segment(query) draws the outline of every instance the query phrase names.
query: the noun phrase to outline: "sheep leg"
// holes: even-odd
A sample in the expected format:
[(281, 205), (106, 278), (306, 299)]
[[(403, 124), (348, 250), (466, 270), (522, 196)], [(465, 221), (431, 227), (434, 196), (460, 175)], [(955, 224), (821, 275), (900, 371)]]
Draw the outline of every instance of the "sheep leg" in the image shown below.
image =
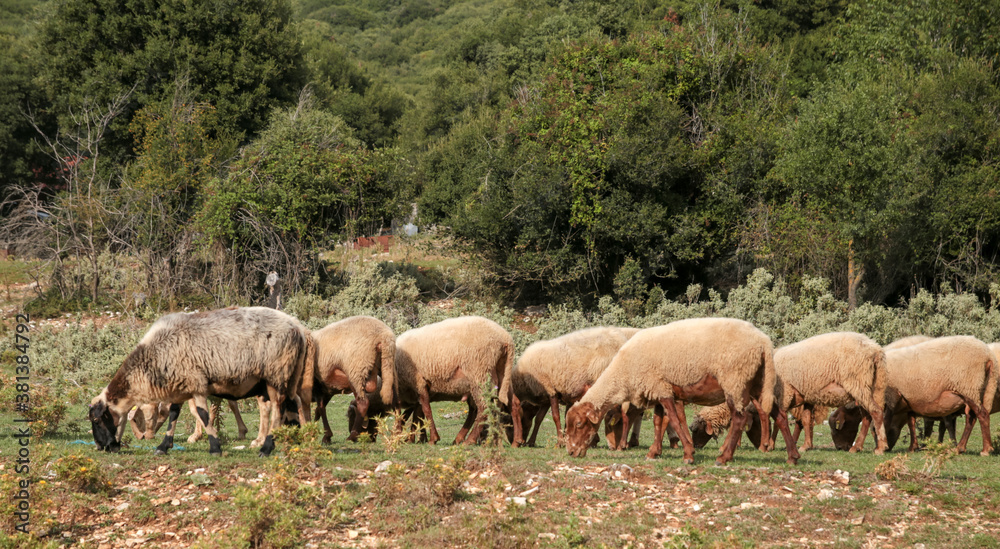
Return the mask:
[(565, 434), (562, 429), (560, 419), (560, 407), (559, 400), (557, 395), (550, 395), (550, 407), (553, 421), (555, 425), (557, 437), (557, 447), (564, 447), (565, 443)]
[(632, 433), (628, 441), (626, 448), (631, 448), (639, 446), (639, 438), (642, 422), (644, 410), (633, 406), (630, 412), (630, 420), (632, 427)]
[(194, 443), (201, 439), (203, 434), (202, 425), (197, 419), (198, 415), (196, 404), (194, 398), (188, 400), (188, 405), (191, 415), (196, 419), (193, 434), (188, 437), (187, 442), (190, 443)]
[(621, 410), (621, 424), (620, 428), (621, 434), (617, 438), (617, 445), (614, 449), (618, 451), (623, 451), (628, 447), (627, 440), (631, 424), (630, 420), (631, 406), (627, 403), (622, 405)]
[(352, 442), (356, 442), (363, 427), (364, 422), (367, 418), (368, 411), (370, 403), (365, 393), (355, 394), (355, 400), (357, 413), (354, 419), (353, 425), (350, 426), (350, 433), (348, 440)]
[(721, 453), (716, 460), (716, 465), (723, 465), (733, 459), (733, 454), (735, 450), (737, 441), (742, 437), (743, 430), (748, 418), (748, 414), (743, 406), (738, 409), (732, 397), (727, 396), (726, 401), (731, 413), (731, 425), (723, 444)]
[(773, 442), (776, 438), (771, 436), (771, 425), (766, 413), (764, 411), (759, 400), (748, 397), (754, 404), (761, 424), (761, 434), (759, 450), (766, 452), (771, 450), (775, 447)]
[(787, 454), (787, 463), (794, 465), (801, 456), (796, 448), (796, 442), (792, 437), (789, 427), (788, 420), (788, 414), (786, 410), (777, 405), (772, 408), (772, 416), (774, 417), (775, 427), (781, 431), (786, 444)]
[(144, 439), (145, 435), (145, 426), (146, 424), (144, 411), (142, 406), (139, 407), (131, 412), (131, 416), (128, 420), (134, 436), (138, 440)]
[(913, 452), (918, 450), (918, 445), (916, 425), (916, 414), (911, 411), (908, 415), (908, 424), (911, 441), (909, 451)]
[(324, 429), (324, 436), (322, 440), (322, 444), (331, 444), (333, 433), (328, 418), (326, 407), (330, 399), (329, 395), (325, 395), (317, 399), (316, 404), (316, 419), (321, 419)]
[(885, 424), (885, 418), (882, 410), (877, 406), (873, 406), (870, 411), (866, 411), (865, 417), (870, 417), (875, 430), (876, 442), (876, 448), (874, 452), (877, 455), (881, 455), (888, 450), (888, 442)]
[[(871, 422), (870, 416), (862, 413), (862, 418), (861, 429), (855, 442), (849, 450), (849, 453), (856, 453), (862, 451), (868, 432)], [(913, 435), (915, 431), (911, 431), (911, 435)], [(915, 445), (915, 436), (913, 440)]]
[(432, 444), (436, 444), (440, 439), (438, 432), (434, 423), (433, 416), (430, 404), (429, 388), (425, 382), (418, 381), (417, 386), (418, 399), (420, 407), (423, 413), (424, 423), (429, 432), (429, 437), (428, 441)]
[(647, 454), (647, 459), (654, 459), (660, 456), (662, 452), (662, 442), (668, 419), (664, 417), (665, 413), (662, 405), (658, 403), (654, 406), (653, 422), (654, 428), (654, 440)]
[(242, 440), (245, 439), (248, 431), (247, 427), (243, 421), (242, 417), (239, 411), (238, 405), (235, 401), (229, 400), (228, 405), (233, 415), (238, 427), (238, 439)]
[(943, 442), (943, 432), (946, 427), (951, 440), (954, 444), (956, 441), (956, 425), (957, 415), (951, 415), (941, 419), (941, 431), (940, 438), (939, 442)]
[(523, 412), (522, 405), (520, 400), (512, 390), (509, 396), (511, 412), (511, 421), (513, 425), (513, 434), (512, 447), (521, 447), (524, 443), (524, 436), (522, 420)]
[(691, 437), (690, 432), (686, 423), (680, 420), (677, 407), (680, 407), (683, 412), (683, 403), (679, 402), (675, 402), (672, 398), (665, 398), (660, 400), (660, 403), (667, 415), (668, 421), (674, 423), (677, 427), (675, 428), (681, 440), (684, 450), (683, 462), (690, 465), (694, 463), (694, 453), (693, 440)]
[(270, 404), (263, 396), (258, 396), (257, 399), (260, 418), (258, 435), (257, 438), (250, 443), (250, 448), (258, 447), (262, 445), (267, 435), (267, 426), (269, 422)]
[(465, 442), (470, 429), (477, 418), (477, 408), (474, 399), (468, 399), (467, 402), (468, 410), (467, 415), (462, 427), (457, 434), (453, 442), (454, 446)]
[(162, 442), (157, 448), (155, 452), (156, 455), (166, 455), (169, 450), (173, 445), (173, 438), (177, 420), (180, 412), (181, 406), (180, 404), (171, 404), (170, 407), (168, 421), (168, 430)]
[(923, 419), (923, 427), (922, 438), (927, 438), (931, 437), (933, 433), (934, 427), (935, 418), (925, 417)]
[(208, 436), (210, 448), (208, 452), (212, 455), (222, 455), (220, 443), (217, 437), (217, 431), (213, 423), (209, 410), (210, 406), (205, 395), (196, 395), (188, 402), (192, 402), (196, 409), (196, 424), (199, 422)]
[(804, 404), (803, 407), (801, 420), (805, 434), (805, 440), (802, 446), (798, 448), (799, 452), (801, 453), (813, 448), (813, 406), (810, 404)]
[(545, 416), (550, 410), (543, 406), (540, 405), (533, 418), (533, 425), (531, 429), (530, 435), (525, 445), (533, 447), (536, 446), (536, 438)]
[(465, 442), (467, 444), (475, 444), (479, 442), (480, 436), (484, 431), (485, 426), (485, 413), (477, 413), (485, 408), (485, 404), (477, 393), (474, 398), (470, 400), (470, 415), (474, 416), (475, 425)]
[(278, 389), (268, 384), (267, 389), (270, 405), (270, 418), (267, 428), (264, 443), (260, 446), (259, 457), (268, 457), (273, 451), (275, 447), (272, 432), (275, 428), (281, 425), (283, 410), (283, 405), (286, 398)]
[[(989, 456), (993, 449), (990, 430), (990, 412), (983, 407), (972, 400), (963, 396), (963, 399), (966, 403), (969, 416), (974, 415), (979, 420), (982, 433), (983, 443), (983, 447), (980, 456)], [(967, 421), (967, 426), (963, 433), (963, 437), (960, 446), (960, 452), (964, 452), (965, 447), (972, 428), (970, 425), (971, 421)]]

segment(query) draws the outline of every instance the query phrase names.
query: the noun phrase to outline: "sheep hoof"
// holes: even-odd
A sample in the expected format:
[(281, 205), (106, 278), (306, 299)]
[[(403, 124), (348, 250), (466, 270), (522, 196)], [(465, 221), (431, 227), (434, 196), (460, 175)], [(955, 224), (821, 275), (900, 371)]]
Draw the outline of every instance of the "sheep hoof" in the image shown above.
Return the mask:
[(173, 436), (169, 435), (166, 435), (161, 443), (157, 448), (155, 454), (158, 455), (166, 455), (168, 451), (173, 445)]
[(322, 440), (322, 444), (326, 445), (330, 445), (332, 442), (332, 435), (325, 435)]
[(259, 457), (269, 457), (273, 451), (275, 447), (272, 435), (268, 435), (263, 443), (259, 452)]
[(216, 455), (221, 456), (222, 454), (221, 447), (219, 441), (216, 437), (210, 435), (209, 438), (210, 449), (209, 450), (210, 455)]
[(876, 449), (874, 452), (875, 455), (883, 455), (885, 452), (885, 450), (881, 449)]
[(807, 449), (810, 449), (803, 445), (798, 448), (799, 453), (803, 453), (809, 450)]
[(788, 458), (786, 461), (787, 464), (792, 465), (797, 465), (797, 463), (798, 459), (794, 458)]
[(980, 456), (990, 456), (992, 452), (984, 450), (980, 452)]
[(694, 463), (694, 459), (692, 458), (684, 458), (682, 462), (688, 465), (693, 465)]
[(249, 446), (252, 448), (260, 447), (261, 446), (263, 442), (262, 440), (258, 438), (251, 441)]
[(721, 467), (725, 466), (726, 462), (721, 460), (722, 459), (716, 459), (715, 464), (716, 467)]
[(198, 441), (198, 438), (194, 435), (192, 435), (188, 437), (187, 442), (190, 443), (194, 443)]
[[(849, 453), (856, 453), (860, 450), (856, 447), (852, 446), (849, 450)], [(912, 449), (911, 450), (912, 452)]]

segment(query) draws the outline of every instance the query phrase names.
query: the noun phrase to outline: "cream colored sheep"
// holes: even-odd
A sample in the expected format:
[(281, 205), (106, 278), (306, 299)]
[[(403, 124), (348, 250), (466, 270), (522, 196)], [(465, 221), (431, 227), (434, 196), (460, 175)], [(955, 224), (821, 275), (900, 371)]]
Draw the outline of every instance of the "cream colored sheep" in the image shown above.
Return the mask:
[[(890, 350), (886, 353), (888, 378), (886, 402), (893, 411), (892, 425), (886, 431), (891, 446), (904, 421), (908, 423), (911, 437), (910, 452), (917, 449), (915, 416), (944, 417), (966, 408), (980, 421), (983, 434), (983, 449), (981, 455), (988, 455), (992, 449), (989, 431), (989, 407), (995, 397), (997, 386), (996, 357), (986, 344), (971, 336), (953, 336), (937, 338), (915, 345)], [(839, 448), (843, 446), (846, 437), (861, 421), (856, 417), (846, 417), (845, 407), (840, 407), (831, 418), (831, 432)], [(968, 425), (958, 445), (959, 452), (965, 451), (972, 425)], [(863, 427), (854, 446), (862, 447), (866, 433)]]
[[(483, 426), (483, 414), (472, 415), (473, 404), (477, 411), (484, 410), (485, 402), (480, 388), (487, 384), (492, 387), (499, 386), (498, 397), (502, 405), (509, 405), (510, 389), (510, 375), (514, 359), (514, 342), (509, 333), (493, 321), (479, 316), (466, 316), (446, 320), (404, 332), (396, 340), (396, 368), (398, 379), (400, 402), (408, 402), (413, 395), (406, 394), (412, 391), (420, 405), (429, 433), (429, 442), (436, 443), (440, 438), (435, 426), (430, 405), (431, 399), (470, 397), (470, 416), (455, 440), (456, 444), (464, 441), (471, 443), (477, 441)], [(514, 419), (515, 431), (520, 431), (520, 417)], [(474, 417), (475, 426), (470, 434), (468, 428)], [(402, 422), (397, 422), (397, 429), (402, 429)]]
[(351, 427), (349, 440), (356, 440), (367, 417), (369, 404), (368, 393), (374, 393), (379, 387), (379, 375), (381, 379), (380, 400), (384, 403), (392, 403), (396, 389), (395, 346), (395, 336), (391, 328), (379, 319), (368, 316), (354, 316), (333, 323), (313, 333), (317, 348), (317, 357), (314, 386), (314, 392), (318, 394), (316, 416), (322, 418), (325, 430), (324, 443), (331, 442), (332, 433), (326, 413), (326, 405), (330, 394), (343, 392), (343, 377), (345, 377), (356, 404), (357, 418)]
[(887, 351), (910, 346), (925, 342), (933, 339), (932, 337), (923, 335), (914, 335), (912, 336), (904, 337), (896, 340), (884, 346), (883, 349)]
[[(567, 447), (571, 456), (584, 456), (590, 439), (607, 410), (627, 402), (633, 406), (645, 407), (657, 403), (661, 404), (670, 422), (675, 425), (684, 447), (684, 462), (693, 463), (693, 443), (684, 418), (684, 402), (703, 405), (714, 405), (726, 401), (735, 420), (717, 462), (724, 463), (731, 460), (737, 437), (747, 419), (746, 408), (751, 401), (755, 402), (766, 430), (769, 426), (766, 419), (774, 404), (773, 392), (776, 381), (770, 339), (751, 324), (741, 320), (721, 318), (684, 319), (664, 326), (642, 330), (625, 343), (597, 381), (567, 414)], [(778, 413), (777, 422), (789, 442), (787, 419)], [(793, 463), (799, 457), (793, 444), (788, 443), (788, 460)]]
[(269, 430), (280, 424), (280, 411), (286, 398), (295, 401), (308, 364), (315, 359), (315, 347), (308, 331), (298, 321), (284, 313), (263, 307), (225, 309), (191, 314), (182, 313), (167, 315), (155, 322), (100, 394), (92, 400), (89, 415), (98, 449), (118, 451), (127, 413), (134, 405), (162, 401), (171, 402), (168, 432), (156, 452), (164, 455), (172, 446), (177, 416), (183, 401), (194, 398), (198, 417), (209, 436), (210, 454), (221, 454), (216, 430), (209, 422), (207, 396), (214, 395), (233, 400), (267, 393), (273, 404), (267, 435), (260, 455), (269, 455), (275, 446)]
[[(802, 415), (805, 433), (805, 441), (798, 451), (803, 452), (813, 447), (813, 413), (815, 405), (838, 407), (854, 402), (870, 417), (875, 426), (878, 442), (875, 454), (883, 454), (887, 447), (884, 420), (886, 382), (885, 352), (876, 342), (864, 335), (853, 332), (835, 332), (819, 335), (780, 348), (773, 353), (778, 380), (776, 395), (782, 409), (804, 408)], [(852, 452), (860, 450), (857, 446)]]
[[(510, 383), (513, 391), (512, 407), (516, 410), (515, 414), (520, 418), (522, 401), (549, 408), (554, 422), (559, 446), (563, 446), (563, 434), (560, 422), (560, 403), (570, 406), (582, 397), (589, 387), (599, 378), (621, 346), (639, 330), (633, 328), (595, 327), (576, 331), (553, 339), (535, 342), (527, 347), (514, 367)], [(525, 440), (515, 438), (513, 446), (520, 446)]]

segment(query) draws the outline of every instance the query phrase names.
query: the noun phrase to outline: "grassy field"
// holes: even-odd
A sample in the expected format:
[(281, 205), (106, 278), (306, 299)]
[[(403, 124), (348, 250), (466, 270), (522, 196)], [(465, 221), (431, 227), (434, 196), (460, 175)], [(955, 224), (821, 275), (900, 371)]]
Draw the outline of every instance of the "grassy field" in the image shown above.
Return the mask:
[[(1000, 545), (1000, 470), (996, 457), (978, 457), (979, 440), (974, 436), (966, 455), (956, 456), (937, 450), (876, 456), (868, 452), (856, 456), (833, 450), (825, 425), (818, 430), (818, 449), (806, 453), (796, 466), (785, 465), (783, 446), (768, 454), (749, 449), (746, 440), (730, 466), (714, 467), (717, 442), (698, 452), (694, 466), (682, 465), (680, 449), (666, 449), (658, 461), (644, 459), (653, 431), (647, 419), (640, 448), (612, 453), (603, 445), (577, 461), (555, 446), (551, 420), (543, 424), (538, 448), (428, 446), (381, 439), (374, 443), (346, 442), (346, 396), (334, 399), (329, 410), (335, 433), (332, 446), (317, 445), (317, 425), (291, 435), (303, 440), (283, 442), (271, 459), (261, 459), (245, 442), (223, 438), (224, 456), (210, 457), (205, 440), (190, 445), (184, 440), (194, 421), (183, 412), (175, 449), (166, 457), (152, 455), (156, 441), (134, 441), (119, 454), (98, 453), (94, 450), (82, 408), (70, 411), (60, 431), (32, 442), (32, 544), (88, 547), (157, 546), (246, 547), (440, 547), (444, 546), (509, 547), (663, 547), (804, 546), (870, 547), (995, 547)], [(434, 406), (444, 442), (452, 440), (464, 418), (464, 404), (448, 403)], [(16, 439), (0, 438), (5, 489), (9, 486)], [(4, 537), (0, 546), (30, 547), (28, 538)], [(245, 405), (247, 425), (255, 432), (257, 413)], [(236, 425), (227, 414), (224, 432), (234, 437)], [(920, 472), (938, 457), (938, 470)], [(13, 427), (13, 416), (0, 418)], [(834, 471), (848, 471), (846, 480)]]

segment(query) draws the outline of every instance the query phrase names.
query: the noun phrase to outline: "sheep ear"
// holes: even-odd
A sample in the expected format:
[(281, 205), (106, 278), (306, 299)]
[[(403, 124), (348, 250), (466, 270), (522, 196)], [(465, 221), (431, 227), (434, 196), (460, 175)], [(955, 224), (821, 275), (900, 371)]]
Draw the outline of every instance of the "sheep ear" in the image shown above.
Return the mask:
[(711, 423), (706, 421), (706, 425), (705, 430), (708, 435), (714, 435), (714, 429)]
[(96, 403), (92, 405), (91, 404), (88, 416), (91, 421), (96, 421), (100, 419), (103, 415), (107, 409), (106, 403), (101, 402)]
[(589, 406), (586, 412), (586, 416), (589, 421), (594, 424), (598, 424), (601, 419), (595, 407)]

